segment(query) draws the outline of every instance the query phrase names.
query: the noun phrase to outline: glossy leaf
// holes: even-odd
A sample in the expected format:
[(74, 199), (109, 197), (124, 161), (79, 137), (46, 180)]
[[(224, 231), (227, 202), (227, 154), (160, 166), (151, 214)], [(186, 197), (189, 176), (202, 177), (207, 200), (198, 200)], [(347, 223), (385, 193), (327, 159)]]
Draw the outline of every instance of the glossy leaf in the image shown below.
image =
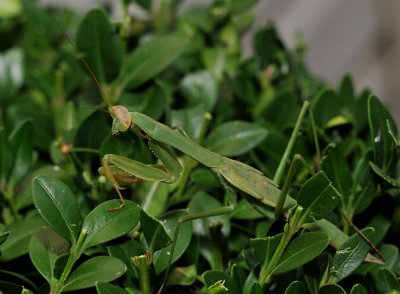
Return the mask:
[(284, 294), (305, 294), (305, 290), (303, 284), (299, 281), (293, 281), (286, 289)]
[(334, 187), (344, 196), (350, 196), (352, 191), (353, 182), (352, 181), (352, 177), (349, 166), (344, 156), (339, 148), (335, 146), (330, 145), (326, 151), (322, 160), (321, 168), (329, 179), (331, 180)]
[(329, 239), (325, 233), (317, 232), (312, 232), (308, 233), (305, 233), (292, 240), (287, 247), (279, 260), (278, 264), (273, 274), (278, 274), (286, 272), (299, 267), (305, 264), (320, 255), (323, 251), (329, 244)]
[(127, 290), (123, 289), (111, 284), (102, 282), (96, 282), (96, 287), (97, 293), (102, 294), (129, 294), (129, 292)]
[[(221, 230), (224, 235), (229, 236), (231, 227), (228, 214), (222, 214), (224, 215), (213, 216), (200, 219), (193, 220), (193, 229), (196, 234), (203, 236), (209, 235), (209, 231), (212, 226), (217, 223), (222, 223), (222, 227)], [(190, 201), (188, 207), (189, 211), (191, 214), (211, 212), (224, 206), (221, 203), (213, 197), (206, 193), (199, 192), (194, 195)]]
[(218, 92), (217, 83), (214, 77), (207, 71), (203, 71), (194, 73), (188, 75), (183, 78), (180, 84), (180, 89), (183, 95), (188, 102), (188, 107), (194, 107), (200, 105), (202, 105), (207, 111), (211, 112), (213, 109), (217, 101), (217, 96)]
[(196, 265), (189, 265), (191, 266), (183, 267), (175, 267), (168, 276), (167, 285), (180, 285), (187, 286), (192, 284), (196, 281), (197, 277)]
[(370, 162), (370, 166), (371, 168), (375, 173), (377, 175), (385, 181), (390, 185), (396, 188), (400, 188), (400, 181), (391, 177), (384, 172), (379, 166), (372, 162)]
[(22, 85), (24, 78), (24, 69), (23, 65), (24, 57), (23, 53), (20, 49), (14, 48), (0, 54), (0, 72), (2, 73), (0, 77), (0, 105), (5, 105), (9, 103), (11, 98), (17, 93), (19, 89)]
[(32, 183), (32, 196), (36, 207), (41, 215), (55, 232), (74, 244), (75, 243), (81, 228), (81, 218), (79, 206), (77, 200), (68, 187), (60, 181), (54, 178), (47, 176), (37, 176)]
[(258, 276), (254, 269), (249, 273), (249, 274), (247, 277), (245, 282), (243, 286), (243, 290), (242, 293), (245, 294), (261, 294), (264, 292), (263, 291), (258, 280)]
[(154, 252), (168, 245), (171, 241), (170, 237), (165, 230), (165, 229), (161, 222), (154, 218), (150, 216), (141, 209), (140, 216), (140, 222), (142, 226), (144, 236), (151, 252)]
[(31, 167), (33, 158), (32, 151), (33, 153), (33, 144), (32, 121), (28, 119), (21, 122), (14, 130), (10, 135), (9, 139), (12, 153), (14, 159), (13, 164), (13, 168), (11, 172), (10, 179), (11, 185), (15, 185), (19, 183), (26, 175)]
[[(364, 260), (367, 255), (369, 250), (369, 246), (359, 235), (355, 233), (344, 242), (334, 256), (332, 262), (331, 274), (333, 283), (337, 283), (352, 273)], [(367, 237), (372, 235), (374, 231), (372, 228), (368, 228), (361, 230)]]
[(29, 254), (33, 264), (39, 272), (47, 281), (50, 285), (55, 282), (54, 272), (56, 260), (62, 255), (68, 253), (70, 246), (69, 242), (56, 233), (50, 227), (45, 227), (36, 232), (36, 233), (31, 239), (29, 245)]
[(300, 191), (297, 200), (298, 204), (307, 209), (306, 212), (314, 219), (319, 219), (325, 216), (329, 213), (336, 207), (339, 202), (340, 198), (338, 191), (334, 188), (332, 184), (323, 171), (320, 171), (313, 176), (305, 182)]
[(374, 163), (384, 170), (386, 173), (392, 164), (392, 158), (395, 146), (395, 143), (391, 137), (389, 132), (393, 132), (394, 135), (397, 136), (397, 128), (390, 114), (378, 99), (374, 96), (370, 96), (368, 100), (368, 118), (370, 131), (373, 142), (374, 158)]
[(1, 182), (3, 186), (8, 179), (12, 166), (13, 157), (11, 155), (10, 157), (11, 151), (11, 147), (8, 140), (6, 132), (4, 128), (0, 128), (0, 182)]
[(255, 255), (257, 259), (260, 264), (266, 263), (265, 259), (266, 260), (268, 261), (270, 260), (277, 249), (282, 237), (282, 233), (274, 236), (267, 236), (269, 237), (251, 239), (251, 245), (254, 251)]
[(322, 128), (328, 127), (329, 122), (336, 118), (341, 116), (341, 102), (340, 104), (341, 99), (336, 93), (328, 89), (324, 89), (319, 93), (315, 99), (312, 107), (315, 120), (316, 124)]
[(267, 135), (267, 131), (262, 127), (256, 124), (243, 121), (231, 121), (220, 125), (211, 132), (204, 143), (205, 147), (215, 152), (224, 156), (231, 157), (240, 155), (249, 151), (255, 147), (264, 140)]
[(34, 283), (29, 279), (23, 275), (20, 274), (15, 272), (0, 269), (0, 287), (4, 292), (13, 293), (20, 293), (21, 291), (21, 285), (24, 285), (32, 289), (36, 289), (35, 283)]
[(69, 291), (83, 289), (91, 287), (94, 287), (97, 282), (107, 282), (112, 281), (123, 275), (126, 271), (126, 267), (124, 263), (118, 259), (110, 256), (98, 256), (90, 259), (85, 262), (76, 268), (71, 274), (67, 280), (64, 286), (63, 291)]
[(7, 226), (5, 230), (9, 232), (9, 236), (0, 246), (0, 261), (8, 261), (23, 255), (28, 252), (29, 245), (29, 241), (33, 234), (42, 227), (46, 223), (40, 218), (36, 218), (32, 219), (28, 219), (15, 222), (11, 225)]
[(340, 285), (332, 284), (330, 285), (325, 285), (320, 288), (319, 291), (320, 294), (346, 294), (346, 292)]
[(146, 42), (141, 43), (126, 59), (122, 67), (119, 78), (119, 84), (121, 88), (134, 88), (154, 77), (167, 67), (177, 58), (183, 53), (188, 43), (186, 39), (178, 36), (170, 35), (166, 35), (162, 36), (155, 36)]
[(192, 108), (187, 108), (180, 110), (175, 110), (171, 112), (171, 126), (178, 128), (178, 132), (181, 128), (188, 137), (196, 141), (202, 136), (204, 131), (202, 128), (211, 118), (209, 114), (206, 113), (203, 105), (199, 105)]
[(169, 97), (170, 93), (163, 85), (161, 81), (156, 81), (155, 85), (146, 90), (142, 92), (126, 93), (121, 97), (120, 104), (126, 106), (130, 111), (135, 112), (140, 112), (147, 115), (156, 120), (159, 120), (162, 116), (168, 105), (167, 101)]
[[(172, 259), (172, 263), (176, 261), (185, 252), (189, 245), (192, 237), (192, 223), (189, 221), (182, 224), (177, 238), (174, 254)], [(185, 211), (179, 210), (174, 210), (176, 211), (171, 211), (162, 216), (160, 219), (162, 221), (165, 228), (171, 238), (173, 237), (178, 219), (186, 215)], [(166, 269), (169, 261), (169, 257), (171, 253), (171, 245), (160, 250), (156, 251), (153, 255), (153, 263), (157, 275)]]
[(121, 204), (119, 200), (111, 200), (104, 202), (91, 211), (85, 218), (82, 225), (82, 230), (85, 230), (87, 235), (82, 247), (86, 248), (106, 242), (126, 234), (136, 226), (139, 222), (140, 208), (136, 203), (126, 200), (125, 202), (126, 206), (122, 209), (115, 211), (108, 211), (108, 209), (117, 207)]
[(350, 294), (367, 294), (367, 292), (365, 288), (360, 284), (357, 284), (353, 286), (350, 292)]
[(375, 286), (378, 293), (391, 293), (391, 291), (400, 291), (400, 283), (396, 275), (391, 271), (387, 269), (383, 268), (382, 267), (374, 276)]
[(237, 293), (237, 294), (241, 293), (240, 289), (238, 289), (236, 282), (233, 280), (231, 276), (224, 272), (220, 271), (210, 270), (202, 274), (202, 277), (205, 285), (208, 289), (210, 287), (219, 281), (224, 281), (224, 285), (231, 294), (233, 294)]
[(117, 258), (124, 262), (127, 267), (128, 274), (132, 277), (136, 276), (136, 268), (131, 261), (132, 257), (141, 255), (145, 254), (146, 251), (142, 244), (132, 239), (128, 239), (128, 240), (120, 244), (118, 244), (107, 246), (107, 248), (109, 255)]
[(115, 32), (114, 31), (104, 10), (99, 8), (89, 11), (82, 21), (78, 30), (76, 38), (76, 44), (78, 48), (82, 53), (86, 61), (98, 80), (102, 83), (109, 81), (118, 74), (121, 61), (121, 51), (119, 41)]

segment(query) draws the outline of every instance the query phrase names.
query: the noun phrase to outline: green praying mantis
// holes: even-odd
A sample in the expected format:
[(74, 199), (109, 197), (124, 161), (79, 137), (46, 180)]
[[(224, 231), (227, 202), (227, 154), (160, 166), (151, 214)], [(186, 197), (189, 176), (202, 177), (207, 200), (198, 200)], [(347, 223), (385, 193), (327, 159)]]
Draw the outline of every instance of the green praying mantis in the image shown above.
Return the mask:
[[(122, 189), (119, 185), (117, 180), (125, 182), (133, 182), (138, 180), (157, 181), (168, 183), (173, 183), (179, 179), (182, 168), (172, 149), (173, 148), (192, 158), (201, 164), (211, 169), (226, 186), (225, 182), (253, 197), (270, 207), (275, 207), (281, 192), (271, 179), (267, 178), (258, 170), (246, 164), (224, 157), (205, 148), (195, 142), (178, 130), (173, 129), (139, 112), (129, 112), (124, 106), (110, 106), (110, 112), (113, 119), (112, 126), (112, 135), (125, 132), (132, 128), (140, 132), (141, 136), (147, 139), (149, 147), (161, 162), (161, 164), (144, 164), (128, 158), (113, 154), (106, 154), (102, 160), (102, 166), (99, 170), (100, 174), (105, 175), (117, 192), (122, 204), (112, 210), (122, 209), (124, 205), (124, 199), (120, 191)], [(286, 201), (287, 205), (294, 204), (294, 200), (288, 197)]]

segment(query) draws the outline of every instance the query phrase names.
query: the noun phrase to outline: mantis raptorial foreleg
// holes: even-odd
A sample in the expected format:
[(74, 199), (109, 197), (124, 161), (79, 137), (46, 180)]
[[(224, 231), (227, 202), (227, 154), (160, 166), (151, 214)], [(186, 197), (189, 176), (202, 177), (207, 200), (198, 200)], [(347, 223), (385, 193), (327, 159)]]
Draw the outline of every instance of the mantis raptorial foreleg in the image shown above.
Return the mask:
[(99, 173), (106, 176), (116, 191), (121, 201), (121, 205), (118, 207), (110, 209), (111, 211), (122, 209), (125, 205), (124, 199), (120, 191), (120, 190), (124, 189), (119, 186), (118, 181), (127, 182), (135, 182), (139, 180), (159, 181), (169, 183), (175, 182), (179, 177), (182, 167), (170, 148), (166, 144), (152, 140), (149, 140), (149, 146), (162, 163), (163, 164), (144, 164), (134, 160), (117, 155), (111, 154), (105, 155), (102, 160), (102, 166), (99, 170)]

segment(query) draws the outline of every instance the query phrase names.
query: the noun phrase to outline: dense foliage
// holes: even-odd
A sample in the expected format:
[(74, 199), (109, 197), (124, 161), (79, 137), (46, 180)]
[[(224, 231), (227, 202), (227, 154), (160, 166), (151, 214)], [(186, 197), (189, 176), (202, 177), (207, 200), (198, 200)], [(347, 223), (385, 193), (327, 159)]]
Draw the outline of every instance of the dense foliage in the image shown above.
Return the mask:
[[(192, 293), (384, 293), (400, 291), (398, 242), (400, 217), (398, 167), (399, 144), (397, 127), (382, 103), (368, 91), (356, 94), (350, 77), (344, 77), (337, 91), (310, 74), (303, 63), (304, 45), (300, 40), (294, 50), (287, 49), (271, 24), (261, 28), (253, 37), (254, 56), (242, 58), (241, 36), (255, 19), (249, 10), (257, 0), (217, 0), (209, 7), (199, 6), (177, 13), (180, 0), (160, 1), (122, 1), (124, 17), (112, 23), (105, 9), (95, 8), (83, 16), (70, 11), (45, 11), (32, 0), (21, 0), (0, 7), (0, 180), (1, 213), (0, 234), (0, 289), (6, 293), (57, 293), (82, 289), (100, 293), (154, 293), (164, 285), (165, 292)], [(235, 190), (209, 169), (178, 150), (174, 151), (184, 169), (176, 183), (145, 181), (123, 185), (127, 205), (117, 212), (107, 210), (120, 205), (116, 191), (98, 169), (105, 154), (117, 154), (148, 164), (158, 162), (139, 129), (111, 136), (111, 120), (105, 99), (79, 57), (84, 57), (112, 104), (124, 105), (131, 111), (146, 114), (212, 151), (255, 167), (273, 180), (267, 182), (272, 191), (259, 191), (258, 199), (240, 191), (241, 181), (251, 176), (246, 172), (238, 173)], [(177, 221), (191, 218), (195, 214), (218, 210), (232, 203), (236, 206), (230, 213), (182, 222), (175, 248), (171, 248)], [(276, 186), (288, 191), (286, 206), (274, 213)], [(130, 18), (127, 7), (130, 2), (135, 2), (149, 15), (146, 19)]]

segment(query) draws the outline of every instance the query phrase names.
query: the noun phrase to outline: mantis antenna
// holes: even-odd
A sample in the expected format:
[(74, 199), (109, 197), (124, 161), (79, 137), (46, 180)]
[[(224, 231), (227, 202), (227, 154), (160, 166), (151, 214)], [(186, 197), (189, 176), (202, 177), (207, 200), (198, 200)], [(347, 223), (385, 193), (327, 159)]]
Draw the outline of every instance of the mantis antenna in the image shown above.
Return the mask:
[(81, 61), (86, 69), (89, 73), (91, 77), (94, 81), (99, 89), (101, 95), (104, 99), (109, 107), (109, 111), (110, 111), (112, 117), (115, 117), (115, 112), (112, 105), (111, 101), (100, 83), (84, 57), (82, 55), (77, 47), (57, 21), (55, 21), (64, 38), (68, 41), (75, 51), (76, 52), (78, 53), (78, 57)]

